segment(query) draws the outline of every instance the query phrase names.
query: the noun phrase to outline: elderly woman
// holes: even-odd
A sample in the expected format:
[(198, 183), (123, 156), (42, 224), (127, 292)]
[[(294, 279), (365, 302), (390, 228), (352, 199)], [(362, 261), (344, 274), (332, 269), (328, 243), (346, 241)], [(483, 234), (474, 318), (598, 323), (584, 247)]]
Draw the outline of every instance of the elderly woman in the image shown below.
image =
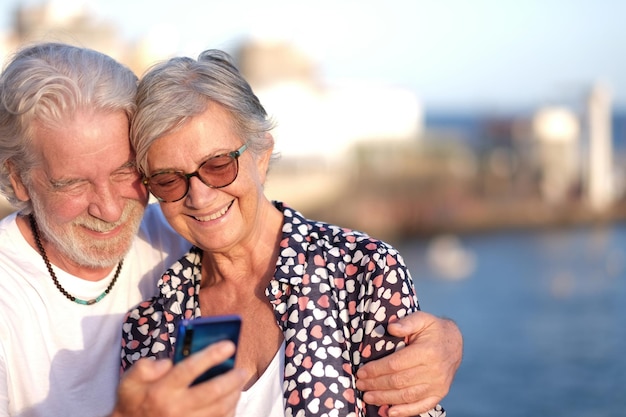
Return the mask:
[[(171, 357), (176, 337), (175, 329), (180, 318), (237, 314), (243, 318), (235, 366), (246, 371), (248, 379), (237, 408), (237, 415), (274, 416), (385, 416), (387, 406), (367, 405), (356, 385), (356, 371), (365, 363), (404, 347), (405, 340), (385, 332), (388, 324), (419, 309), (410, 275), (399, 253), (385, 243), (355, 231), (304, 218), (299, 212), (264, 197), (263, 188), (273, 151), (272, 124), (254, 93), (223, 51), (208, 50), (197, 59), (176, 58), (151, 68), (139, 85), (138, 110), (130, 131), (146, 186), (161, 203), (163, 213), (174, 229), (194, 245), (187, 254), (165, 272), (159, 284), (160, 295), (139, 305), (128, 313), (123, 335), (122, 368), (127, 370), (140, 356)], [(446, 414), (439, 405), (422, 415), (437, 416)]]

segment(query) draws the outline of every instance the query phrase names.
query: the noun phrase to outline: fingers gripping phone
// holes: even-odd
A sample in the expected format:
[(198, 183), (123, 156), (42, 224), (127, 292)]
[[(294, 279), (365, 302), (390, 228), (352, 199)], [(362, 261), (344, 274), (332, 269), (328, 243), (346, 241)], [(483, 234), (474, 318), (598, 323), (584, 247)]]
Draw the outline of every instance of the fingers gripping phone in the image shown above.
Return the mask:
[[(186, 357), (212, 344), (222, 340), (231, 340), (237, 347), (241, 325), (241, 318), (236, 315), (227, 315), (223, 316), (201, 317), (193, 319), (184, 319), (179, 322), (174, 353), (174, 363), (178, 363)], [(228, 371), (234, 367), (235, 357), (235, 353), (229, 359), (209, 369), (193, 381), (192, 385), (205, 381)]]

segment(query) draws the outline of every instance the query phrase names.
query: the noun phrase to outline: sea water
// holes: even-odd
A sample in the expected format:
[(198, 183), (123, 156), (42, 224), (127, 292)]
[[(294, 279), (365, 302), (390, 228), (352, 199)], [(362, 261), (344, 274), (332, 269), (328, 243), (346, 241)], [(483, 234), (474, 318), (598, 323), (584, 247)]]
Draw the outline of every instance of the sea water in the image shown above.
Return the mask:
[(421, 308), (426, 311), (452, 318), (457, 322), (464, 336), (464, 358), (449, 394), (442, 402), (451, 417), (516, 416), (626, 416), (626, 225), (613, 225), (552, 230), (503, 232), (469, 236), (440, 236), (433, 239), (419, 239), (395, 245), (402, 253), (413, 275)]

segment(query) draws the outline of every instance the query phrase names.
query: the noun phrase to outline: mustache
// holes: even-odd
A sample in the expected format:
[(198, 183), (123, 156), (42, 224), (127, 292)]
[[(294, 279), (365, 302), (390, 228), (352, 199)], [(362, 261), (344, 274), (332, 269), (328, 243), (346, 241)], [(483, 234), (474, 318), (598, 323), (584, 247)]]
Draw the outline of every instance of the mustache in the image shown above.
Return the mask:
[(135, 208), (133, 204), (128, 204), (124, 206), (124, 210), (122, 214), (118, 220), (114, 222), (108, 222), (91, 216), (83, 218), (76, 222), (78, 226), (84, 227), (90, 230), (101, 233), (105, 233), (110, 231), (128, 222), (128, 220), (131, 216)]

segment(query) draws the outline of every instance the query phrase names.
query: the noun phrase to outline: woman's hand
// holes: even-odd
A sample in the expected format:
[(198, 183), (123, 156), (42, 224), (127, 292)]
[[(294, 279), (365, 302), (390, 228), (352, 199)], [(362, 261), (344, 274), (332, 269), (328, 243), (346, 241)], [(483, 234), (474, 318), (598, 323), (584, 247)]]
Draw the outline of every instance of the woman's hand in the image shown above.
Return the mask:
[(119, 386), (117, 404), (111, 417), (172, 417), (176, 416), (197, 417), (231, 417), (235, 415), (236, 406), (245, 382), (245, 371), (235, 369), (202, 383), (190, 387), (191, 383), (207, 369), (226, 360), (235, 352), (235, 346), (230, 340), (214, 344), (199, 352), (190, 356), (174, 366), (170, 360), (159, 360), (141, 359), (125, 374)]

